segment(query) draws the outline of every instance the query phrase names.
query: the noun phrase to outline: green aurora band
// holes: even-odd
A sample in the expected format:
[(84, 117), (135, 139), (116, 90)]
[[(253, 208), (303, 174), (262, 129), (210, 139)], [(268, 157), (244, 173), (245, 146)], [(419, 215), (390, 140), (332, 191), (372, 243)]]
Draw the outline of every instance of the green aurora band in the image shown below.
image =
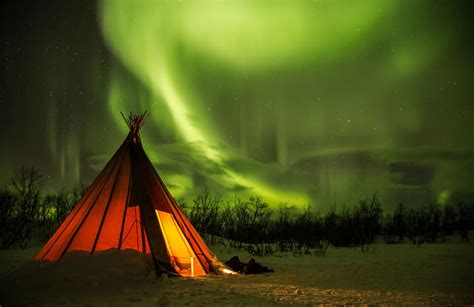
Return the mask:
[[(151, 101), (140, 101), (151, 113), (154, 121), (175, 125), (184, 141), (194, 144), (210, 161), (220, 167), (224, 175), (219, 174), (220, 178), (246, 188), (272, 202), (288, 201), (301, 205), (309, 203), (310, 199), (304, 192), (294, 192), (281, 187), (270, 186), (261, 180), (228, 167), (225, 162), (232, 153), (233, 148), (218, 146), (223, 143), (217, 129), (202, 110), (204, 106), (196, 92), (186, 86), (185, 74), (179, 56), (179, 49), (190, 49), (205, 60), (215, 62), (238, 73), (256, 75), (298, 65), (311, 65), (345, 55), (352, 48), (361, 46), (356, 42), (361, 39), (355, 28), (370, 29), (382, 15), (376, 1), (369, 1), (348, 6), (343, 2), (337, 3), (321, 2), (317, 5), (307, 1), (297, 3), (288, 1), (279, 2), (269, 7), (265, 1), (174, 1), (155, 1), (152, 5), (138, 4), (132, 1), (104, 1), (102, 9), (103, 15), (102, 26), (106, 38), (123, 62), (146, 86), (152, 92)], [(118, 110), (136, 109), (135, 101), (127, 101), (120, 98), (125, 96), (121, 85), (111, 84), (110, 106), (113, 113), (118, 115)], [(171, 124), (167, 113), (162, 111), (163, 105), (153, 100), (161, 100), (166, 106), (173, 120)], [(383, 8), (389, 11), (391, 4), (387, 1)], [(160, 156), (158, 151), (152, 155), (155, 159)], [(285, 151), (283, 143), (277, 150)], [(145, 138), (145, 144), (151, 141)]]
[(313, 0), (200, 0), (167, 1), (159, 0), (86, 0), (69, 2), (58, 1), (46, 6), (39, 2), (11, 2), (3, 9), (2, 82), (0, 89), (3, 124), (0, 135), (4, 145), (0, 151), (0, 184), (7, 185), (15, 168), (34, 165), (42, 173), (45, 193), (89, 184), (114, 152), (127, 132), (120, 113), (149, 111), (151, 115), (142, 133), (145, 149), (165, 182), (177, 198), (192, 199), (205, 188), (230, 198), (260, 195), (273, 206), (285, 202), (299, 206), (309, 203), (317, 209), (352, 204), (375, 193), (388, 209), (401, 201), (409, 206), (421, 206), (429, 202), (448, 203), (461, 199), (474, 200), (474, 116), (473, 5), (471, 0)]
[[(442, 57), (443, 51), (453, 38), (449, 30), (433, 26), (436, 21), (432, 16), (424, 16), (422, 23), (409, 14), (407, 24), (402, 26), (398, 20), (408, 2), (384, 1), (222, 1), (102, 1), (100, 7), (101, 25), (104, 38), (123, 66), (118, 65), (110, 79), (109, 107), (119, 126), (124, 127), (119, 111), (150, 111), (153, 128), (144, 130), (144, 143), (153, 161), (159, 165), (181, 165), (165, 172), (165, 180), (171, 183), (173, 192), (183, 196), (196, 189), (196, 171), (214, 189), (248, 195), (258, 194), (271, 203), (287, 202), (298, 205), (346, 202), (378, 192), (383, 199), (392, 199), (394, 194), (404, 193), (407, 198), (426, 198), (427, 194), (441, 202), (447, 202), (452, 189), (469, 190), (458, 182), (447, 183), (440, 176), (460, 176), (450, 161), (440, 162), (438, 157), (446, 155), (447, 147), (435, 139), (413, 142), (420, 132), (428, 129), (442, 137), (444, 132), (426, 125), (423, 119), (425, 107), (419, 102), (421, 93), (410, 83), (420, 78), (427, 69)], [(126, 71), (130, 71), (139, 82), (131, 83)], [(460, 138), (451, 144), (457, 151), (462, 144)], [(415, 158), (422, 149), (430, 154)], [(423, 5), (414, 8), (419, 14)], [(400, 139), (400, 131), (408, 139)], [(438, 165), (433, 176), (433, 165)]]

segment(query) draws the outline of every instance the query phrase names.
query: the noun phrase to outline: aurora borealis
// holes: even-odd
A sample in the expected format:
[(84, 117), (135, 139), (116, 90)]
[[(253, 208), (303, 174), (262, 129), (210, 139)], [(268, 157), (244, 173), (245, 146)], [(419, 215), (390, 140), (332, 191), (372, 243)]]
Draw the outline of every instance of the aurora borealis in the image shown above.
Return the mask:
[(23, 165), (35, 165), (45, 176), (45, 184), (52, 189), (76, 187), (80, 182), (89, 183), (122, 142), (127, 129), (119, 113), (150, 111), (151, 115), (141, 134), (145, 149), (171, 191), (178, 197), (191, 197), (206, 187), (219, 194), (247, 196), (257, 194), (272, 204), (284, 202), (300, 205), (309, 203), (318, 208), (336, 204), (349, 204), (376, 193), (388, 207), (403, 202), (414, 206), (433, 201), (443, 203), (462, 198), (471, 201), (474, 195), (474, 108), (473, 103), (474, 85), (472, 4), (468, 1), (323, 0), (307, 1), (206, 0), (156, 1), (109, 0), (64, 3), (60, 1), (12, 2), (2, 12), (2, 83), (0, 96), (5, 124), (0, 133), (3, 143), (0, 153), (0, 180), (5, 184), (14, 168)]

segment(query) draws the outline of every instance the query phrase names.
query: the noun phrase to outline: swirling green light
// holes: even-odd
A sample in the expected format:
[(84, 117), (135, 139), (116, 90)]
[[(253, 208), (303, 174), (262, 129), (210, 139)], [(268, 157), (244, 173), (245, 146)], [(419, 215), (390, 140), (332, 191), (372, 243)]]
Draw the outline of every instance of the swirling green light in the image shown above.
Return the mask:
[[(139, 103), (150, 111), (153, 120), (160, 126), (175, 127), (182, 141), (197, 145), (208, 159), (220, 167), (225, 175), (223, 180), (245, 187), (261, 195), (271, 202), (290, 201), (300, 205), (310, 201), (304, 191), (287, 190), (267, 184), (261, 179), (252, 177), (226, 165), (227, 158), (235, 153), (233, 149), (223, 144), (222, 137), (205, 112), (204, 102), (199, 99), (200, 95), (189, 86), (186, 77), (187, 70), (182, 61), (186, 54), (203, 59), (239, 74), (255, 74), (303, 65), (313, 65), (343, 57), (353, 51), (364, 47), (368, 34), (367, 30), (376, 24), (383, 15), (378, 1), (278, 1), (270, 4), (266, 1), (243, 0), (239, 1), (157, 1), (143, 2), (110, 0), (101, 2), (101, 23), (104, 37), (118, 58), (143, 84), (151, 92), (151, 96)], [(110, 107), (119, 122), (118, 111), (138, 109), (136, 103), (127, 99), (127, 89), (113, 79), (110, 88)], [(384, 1), (383, 10), (392, 10), (392, 1)], [(167, 108), (170, 119), (164, 116), (162, 108)]]

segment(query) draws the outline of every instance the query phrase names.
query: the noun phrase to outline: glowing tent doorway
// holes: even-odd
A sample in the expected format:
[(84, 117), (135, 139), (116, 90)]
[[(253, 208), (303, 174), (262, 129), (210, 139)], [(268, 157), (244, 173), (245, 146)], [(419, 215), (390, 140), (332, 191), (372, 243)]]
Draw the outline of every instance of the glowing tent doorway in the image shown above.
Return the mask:
[(35, 257), (39, 261), (56, 261), (68, 252), (76, 250), (93, 253), (114, 248), (119, 250), (132, 249), (145, 253), (151, 253), (158, 273), (167, 273), (182, 276), (200, 276), (211, 272), (218, 273), (222, 272), (233, 273), (224, 267), (211, 252), (198, 233), (183, 213), (157, 173), (142, 146), (139, 132), (144, 123), (147, 113), (139, 115), (130, 114), (126, 122), (131, 130), (123, 143), (81, 198), (58, 229)]

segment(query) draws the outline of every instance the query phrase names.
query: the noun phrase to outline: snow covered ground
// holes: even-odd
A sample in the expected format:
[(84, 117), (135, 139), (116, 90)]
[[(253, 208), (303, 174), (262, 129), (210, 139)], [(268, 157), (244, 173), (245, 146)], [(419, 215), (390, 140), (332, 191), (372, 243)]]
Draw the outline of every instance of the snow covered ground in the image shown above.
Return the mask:
[[(474, 305), (474, 244), (472, 239), (470, 243), (451, 242), (440, 244), (427, 244), (417, 247), (410, 244), (394, 245), (375, 244), (369, 252), (362, 252), (358, 249), (348, 248), (330, 248), (325, 256), (295, 256), (291, 254), (265, 257), (255, 257), (257, 261), (275, 269), (275, 273), (245, 276), (209, 276), (197, 278), (180, 278), (156, 277), (150, 259), (132, 251), (123, 252), (107, 251), (98, 256), (92, 257), (79, 253), (70, 254), (57, 263), (36, 263), (31, 260), (38, 249), (0, 251), (0, 306), (31, 305), (121, 306), (126, 305), (148, 306), (167, 305), (227, 305), (318, 304), (417, 304), (424, 303), (442, 305)], [(232, 250), (221, 246), (214, 246), (213, 250), (223, 261), (236, 254), (245, 262), (251, 257), (245, 252)]]

